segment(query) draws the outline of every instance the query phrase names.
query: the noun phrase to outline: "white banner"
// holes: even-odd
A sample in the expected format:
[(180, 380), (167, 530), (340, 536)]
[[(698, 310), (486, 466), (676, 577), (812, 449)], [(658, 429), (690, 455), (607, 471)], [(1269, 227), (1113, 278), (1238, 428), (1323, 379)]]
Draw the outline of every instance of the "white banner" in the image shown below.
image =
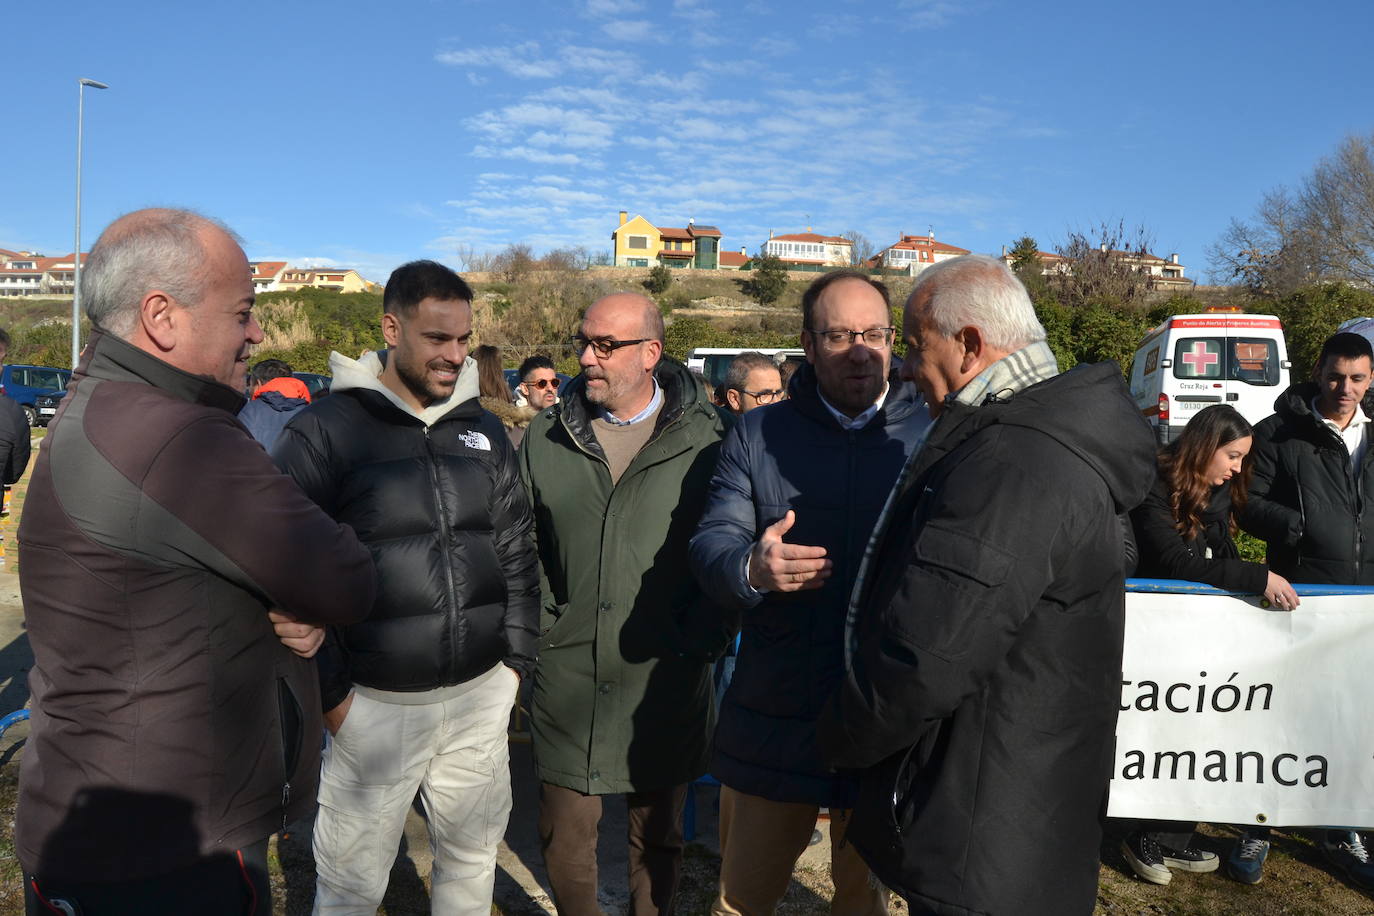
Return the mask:
[(1292, 613), (1259, 608), (1259, 597), (1241, 597), (1128, 592), (1123, 679), (1109, 812), (1113, 816), (1263, 825), (1374, 827), (1374, 679), (1365, 679), (1374, 665), (1374, 595), (1305, 597)]

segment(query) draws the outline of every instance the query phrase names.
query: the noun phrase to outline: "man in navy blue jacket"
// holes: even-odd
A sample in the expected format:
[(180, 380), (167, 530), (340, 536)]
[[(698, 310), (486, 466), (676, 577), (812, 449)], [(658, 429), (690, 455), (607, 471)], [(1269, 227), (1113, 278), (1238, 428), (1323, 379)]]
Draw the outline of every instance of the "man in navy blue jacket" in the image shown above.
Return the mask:
[(849, 776), (834, 773), (822, 760), (816, 744), (816, 716), (844, 673), (843, 646), (846, 605), (871, 531), (895, 480), (930, 420), (915, 386), (888, 384), (893, 330), (887, 287), (857, 272), (842, 270), (823, 275), (804, 293), (802, 342), (808, 361), (791, 380), (788, 400), (744, 414), (726, 439), (711, 487), (708, 504), (691, 546), (691, 562), (704, 590), (715, 600), (743, 610), (739, 662), (722, 704), (711, 769), (721, 783), (720, 839), (722, 854), (720, 893), (711, 912), (717, 916), (771, 914), (784, 893), (796, 861), (810, 839), (820, 806), (830, 808), (835, 912), (868, 916), (886, 913), (886, 894), (844, 837), (856, 786)]

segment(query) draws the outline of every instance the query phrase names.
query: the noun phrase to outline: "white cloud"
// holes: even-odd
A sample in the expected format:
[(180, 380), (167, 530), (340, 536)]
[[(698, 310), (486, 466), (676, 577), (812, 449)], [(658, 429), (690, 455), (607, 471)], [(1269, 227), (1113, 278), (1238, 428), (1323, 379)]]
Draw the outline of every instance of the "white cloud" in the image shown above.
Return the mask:
[(559, 61), (542, 57), (539, 44), (533, 41), (507, 47), (490, 47), (440, 52), (435, 59), (440, 63), (452, 66), (497, 68), (512, 76), (524, 79), (551, 78), (560, 74), (563, 68)]
[(899, 0), (898, 7), (892, 18), (900, 27), (910, 29), (923, 29), (938, 28), (948, 24), (958, 13), (968, 9), (948, 0)]
[(521, 146), (495, 148), (483, 145), (473, 147), (472, 155), (481, 158), (497, 158), (520, 159), (538, 164), (576, 166), (585, 161), (572, 153), (556, 154)]
[(626, 42), (647, 42), (664, 40), (659, 27), (647, 20), (618, 20), (605, 23), (602, 27), (603, 32), (614, 40)]
[(781, 56), (792, 53), (798, 50), (797, 44), (790, 40), (771, 37), (765, 37), (755, 41), (753, 48), (758, 52), (770, 56)]
[(599, 17), (607, 17), (623, 15), (627, 13), (636, 12), (643, 8), (643, 4), (637, 0), (586, 0), (585, 9), (589, 15)]

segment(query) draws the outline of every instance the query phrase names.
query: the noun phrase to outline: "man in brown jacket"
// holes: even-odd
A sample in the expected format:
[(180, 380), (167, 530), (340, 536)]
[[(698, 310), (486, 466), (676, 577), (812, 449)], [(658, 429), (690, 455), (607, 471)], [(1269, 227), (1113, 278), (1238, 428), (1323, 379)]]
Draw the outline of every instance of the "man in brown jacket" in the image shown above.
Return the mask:
[(315, 625), (356, 622), (373, 601), (375, 573), (369, 555), (349, 529), (334, 522), (298, 490), (236, 420), (249, 347), (262, 339), (246, 257), (227, 231), (203, 216), (176, 210), (143, 210), (121, 217), (102, 234), (86, 263), (87, 311), (95, 330), (44, 444), (31, 481), (20, 528), (21, 585), (35, 664), (30, 674), (33, 725), (22, 763), (16, 837), (29, 913), (269, 913), (265, 850), (271, 834), (313, 810), (319, 766), (320, 702), (312, 655), (323, 637)]

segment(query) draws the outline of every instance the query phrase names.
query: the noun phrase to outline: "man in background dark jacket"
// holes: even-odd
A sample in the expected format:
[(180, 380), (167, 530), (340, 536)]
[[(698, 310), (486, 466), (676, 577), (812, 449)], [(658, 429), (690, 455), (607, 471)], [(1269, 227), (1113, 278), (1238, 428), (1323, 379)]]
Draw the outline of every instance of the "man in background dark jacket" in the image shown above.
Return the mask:
[[(1268, 567), (1294, 583), (1374, 585), (1374, 513), (1366, 501), (1374, 490), (1374, 449), (1370, 449), (1370, 418), (1374, 404), (1367, 401), (1374, 358), (1369, 340), (1359, 334), (1339, 333), (1325, 341), (1310, 381), (1292, 385), (1275, 402), (1276, 413), (1255, 426), (1252, 456), (1253, 469), (1247, 504), (1239, 522), (1249, 533), (1266, 540)], [(1361, 834), (1351, 830), (1324, 830), (1318, 841), (1328, 859), (1360, 887), (1374, 887), (1374, 867)], [(1232, 876), (1247, 883), (1258, 883), (1268, 847), (1267, 830), (1252, 830), (1242, 835), (1227, 865)]]
[(30, 913), (238, 914), (271, 911), (266, 858), (270, 834), (311, 813), (319, 767), (320, 700), (312, 655), (322, 633), (286, 616), (315, 624), (348, 623), (364, 617), (375, 589), (373, 564), (353, 533), (321, 512), (280, 472), (234, 418), (243, 401), (241, 388), (249, 346), (261, 340), (247, 259), (227, 231), (201, 216), (178, 210), (142, 210), (120, 218), (101, 235), (87, 261), (85, 305), (95, 330), (49, 431), (32, 477), (20, 529), (21, 584), (35, 663), (29, 675), (33, 722), (21, 769), (16, 841)]
[(267, 359), (255, 364), (250, 370), (248, 378), (250, 399), (239, 413), (239, 419), (258, 442), (270, 452), (281, 431), (296, 413), (312, 401), (306, 384), (294, 377), (292, 367), (280, 359)]
[(333, 631), (319, 660), (326, 723), (333, 737), (326, 748), (314, 839), (317, 870), (316, 913), (374, 915), (384, 895), (406, 816), (418, 788), (426, 809), (434, 854), (431, 895), (434, 912), (474, 916), (490, 912), (497, 850), (512, 804), (506, 728), (520, 679), (533, 669), (537, 636), (538, 574), (530, 530), (530, 512), (508, 437), (498, 420), (480, 408), (477, 364), (466, 355), (472, 328), (471, 289), (455, 272), (430, 260), (397, 267), (385, 287), (381, 323), (388, 350), (355, 360), (333, 353), (331, 394), (297, 415), (278, 440), (273, 457), (321, 507), (354, 530), (373, 553), (381, 583), (371, 615), (364, 623)]
[(1120, 685), (1124, 612), (1122, 528), (1117, 516), (1141, 502), (1154, 476), (1154, 443), (1113, 362), (1079, 367), (1060, 376), (1026, 290), (1004, 264), (993, 258), (966, 255), (923, 270), (906, 305), (903, 330), (908, 349), (901, 375), (919, 384), (936, 421), (898, 481), (868, 549), (851, 613), (850, 668), (820, 720), (820, 743), (832, 765), (864, 768), (849, 837), (883, 882), (906, 897), (912, 914), (1016, 914), (1020, 916), (1085, 916), (1094, 910), (1099, 869), (1100, 815), (1109, 783)]
[[(4, 488), (0, 495), (0, 518), (8, 515), (9, 487), (20, 479), (27, 467), (31, 456), (30, 436), (31, 432), (23, 408), (10, 398), (0, 395), (0, 487)], [(4, 364), (10, 340), (7, 332), (0, 328), (0, 365)], [(3, 544), (0, 544), (0, 558), (3, 558)], [(0, 527), (0, 540), (5, 532)]]
[(822, 759), (816, 743), (816, 717), (844, 674), (843, 636), (846, 605), (873, 525), (898, 474), (930, 420), (913, 385), (888, 385), (893, 333), (887, 287), (859, 273), (843, 269), (819, 277), (804, 293), (802, 342), (809, 362), (792, 377), (790, 399), (745, 414), (727, 437), (711, 485), (707, 507), (690, 547), (693, 570), (707, 593), (718, 602), (743, 611), (739, 660), (722, 704), (710, 771), (722, 784), (720, 811), (721, 874), (715, 916), (765, 916), (772, 913), (785, 892), (797, 859), (809, 841), (820, 806), (830, 810), (834, 912), (862, 916), (885, 913), (886, 896), (844, 835), (857, 786), (853, 774), (836, 774)]

